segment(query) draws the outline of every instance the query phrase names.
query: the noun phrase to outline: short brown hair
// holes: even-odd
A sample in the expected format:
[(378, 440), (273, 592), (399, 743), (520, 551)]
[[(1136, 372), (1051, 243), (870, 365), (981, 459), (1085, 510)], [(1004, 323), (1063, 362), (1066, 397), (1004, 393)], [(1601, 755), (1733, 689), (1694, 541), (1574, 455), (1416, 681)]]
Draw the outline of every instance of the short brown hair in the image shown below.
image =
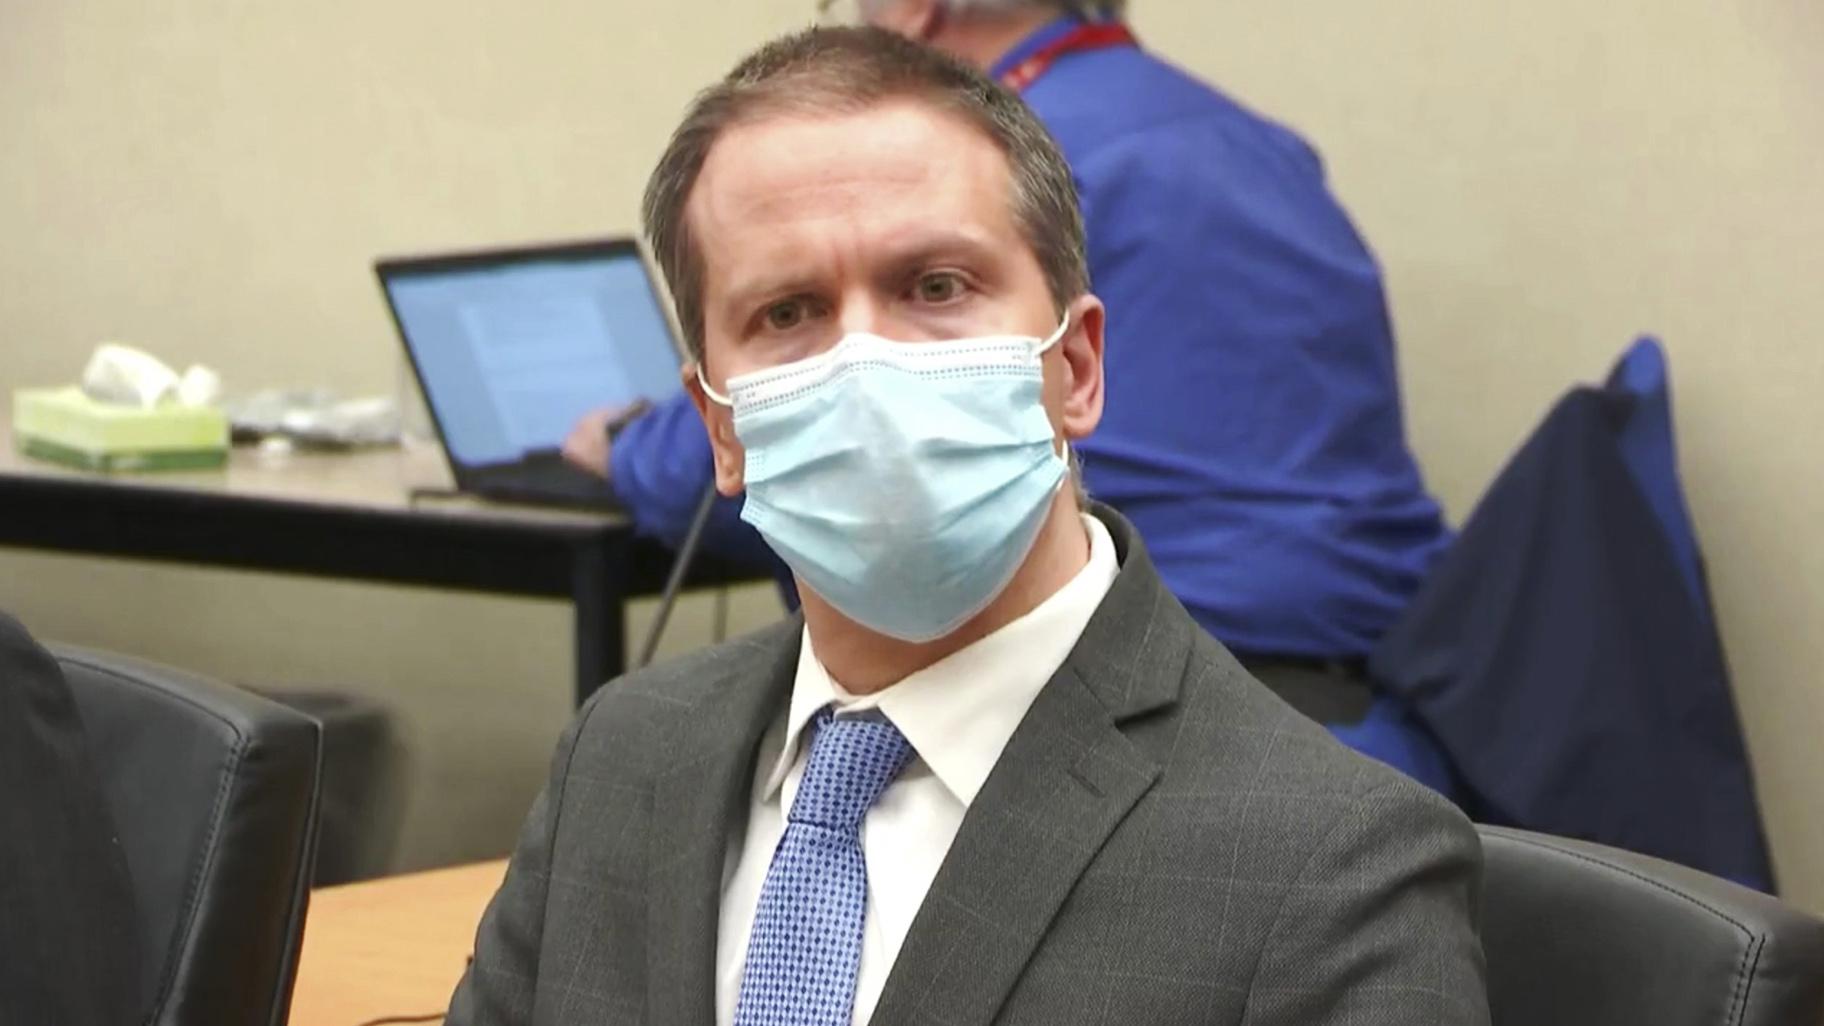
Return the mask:
[(650, 177), (644, 196), (643, 219), (654, 256), (669, 285), (689, 354), (700, 362), (704, 352), (703, 263), (684, 211), (712, 147), (727, 128), (772, 114), (851, 114), (897, 97), (918, 98), (961, 117), (997, 144), (1010, 164), (1013, 217), (1037, 259), (1059, 310), (1090, 288), (1084, 231), (1071, 173), (1054, 139), (1022, 101), (972, 68), (932, 49), (876, 28), (813, 28), (774, 40), (743, 60), (721, 81), (697, 96)]

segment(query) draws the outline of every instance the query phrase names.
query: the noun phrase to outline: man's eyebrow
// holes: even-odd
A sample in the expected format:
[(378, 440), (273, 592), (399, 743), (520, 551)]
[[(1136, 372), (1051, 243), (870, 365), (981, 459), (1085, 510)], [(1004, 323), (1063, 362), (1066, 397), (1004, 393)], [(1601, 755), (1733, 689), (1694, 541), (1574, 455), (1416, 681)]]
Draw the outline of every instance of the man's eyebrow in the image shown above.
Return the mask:
[[(954, 226), (927, 227), (921, 226), (896, 235), (875, 250), (872, 272), (885, 275), (898, 275), (939, 259), (961, 257), (981, 260), (991, 256), (995, 248), (987, 233)], [(825, 277), (815, 272), (808, 273), (786, 268), (770, 268), (737, 281), (728, 288), (716, 305), (719, 316), (739, 318), (760, 302), (818, 291)]]
[(994, 247), (985, 234), (961, 228), (947, 227), (934, 230), (922, 230), (895, 238), (884, 247), (881, 262), (893, 268), (900, 269), (948, 256), (986, 257), (992, 254)]
[(817, 276), (797, 273), (783, 272), (756, 275), (736, 283), (727, 292), (718, 305), (727, 313), (738, 313), (764, 299), (783, 298), (816, 290), (818, 283)]

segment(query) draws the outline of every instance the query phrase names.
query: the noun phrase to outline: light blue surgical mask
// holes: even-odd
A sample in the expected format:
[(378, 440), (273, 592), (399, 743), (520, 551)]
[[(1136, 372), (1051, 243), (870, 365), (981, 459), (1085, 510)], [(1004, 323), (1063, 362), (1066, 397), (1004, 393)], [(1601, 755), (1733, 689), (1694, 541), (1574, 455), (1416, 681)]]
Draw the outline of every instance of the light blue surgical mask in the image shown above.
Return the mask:
[(742, 515), (806, 584), (848, 618), (879, 633), (916, 643), (943, 637), (980, 613), (1007, 585), (1034, 545), (1067, 470), (1042, 404), (1042, 356), (1065, 334), (1068, 317), (1048, 339), (1010, 336), (902, 344), (869, 334), (850, 334), (819, 356), (730, 379), (726, 397), (698, 377), (710, 399), (733, 408), (733, 426), (746, 451), (746, 501)]

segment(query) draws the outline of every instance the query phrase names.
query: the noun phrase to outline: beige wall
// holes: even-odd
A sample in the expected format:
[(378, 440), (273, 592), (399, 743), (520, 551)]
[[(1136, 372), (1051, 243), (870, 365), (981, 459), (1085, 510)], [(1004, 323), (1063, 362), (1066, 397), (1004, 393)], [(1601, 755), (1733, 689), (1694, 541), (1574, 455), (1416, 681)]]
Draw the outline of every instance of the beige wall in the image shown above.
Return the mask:
[[(1595, 378), (1635, 332), (1663, 333), (1673, 357), (1684, 468), (1711, 569), (1781, 871), (1793, 897), (1824, 911), (1824, 823), (1813, 788), (1824, 725), (1824, 548), (1814, 538), (1824, 523), (1824, 348), (1824, 211), (1815, 184), (1824, 165), (1824, 12), (1810, 0), (1571, 0), (1267, 4), (1137, 0), (1138, 29), (1168, 54), (1309, 133), (1327, 155), (1336, 185), (1389, 268), (1415, 444), (1436, 487), (1459, 518), (1555, 395), (1572, 381)], [(0, 386), (69, 379), (93, 340), (123, 336), (181, 360), (209, 360), (241, 387), (318, 382), (372, 392), (394, 387), (394, 344), (366, 268), (377, 254), (628, 229), (639, 185), (684, 99), (754, 40), (799, 20), (809, 1), (639, 3), (594, 1), (248, 4), (216, 0), (0, 5)], [(442, 674), (483, 707), (507, 687), (541, 695), (505, 731), (500, 822), (530, 788), (562, 709), (562, 611), (552, 606), (47, 557), (0, 556), (0, 599), (67, 637), (132, 646), (223, 673), (254, 676), (275, 660), (300, 676), (358, 678), (418, 710), (432, 708), (421, 681)], [(428, 860), (477, 842), (436, 836), (453, 798), (422, 814), (415, 857)], [(233, 589), (272, 609), (265, 620), (218, 596)], [(460, 637), (499, 639), (481, 659), (461, 658)], [(425, 711), (420, 735), (461, 729), (452, 717)], [(349, 629), (381, 616), (397, 631)]]

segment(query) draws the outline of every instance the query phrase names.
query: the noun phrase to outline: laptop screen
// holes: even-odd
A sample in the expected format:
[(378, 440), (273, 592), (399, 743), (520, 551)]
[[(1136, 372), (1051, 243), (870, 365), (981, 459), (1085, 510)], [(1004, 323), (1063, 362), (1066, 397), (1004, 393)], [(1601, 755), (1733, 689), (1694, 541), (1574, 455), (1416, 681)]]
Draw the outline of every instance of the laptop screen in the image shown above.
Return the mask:
[(579, 417), (592, 409), (665, 398), (680, 390), (679, 358), (656, 292), (634, 245), (608, 242), (490, 255), (383, 262), (378, 267), (387, 297), (452, 461), (470, 467), (514, 462), (529, 452), (558, 447)]

